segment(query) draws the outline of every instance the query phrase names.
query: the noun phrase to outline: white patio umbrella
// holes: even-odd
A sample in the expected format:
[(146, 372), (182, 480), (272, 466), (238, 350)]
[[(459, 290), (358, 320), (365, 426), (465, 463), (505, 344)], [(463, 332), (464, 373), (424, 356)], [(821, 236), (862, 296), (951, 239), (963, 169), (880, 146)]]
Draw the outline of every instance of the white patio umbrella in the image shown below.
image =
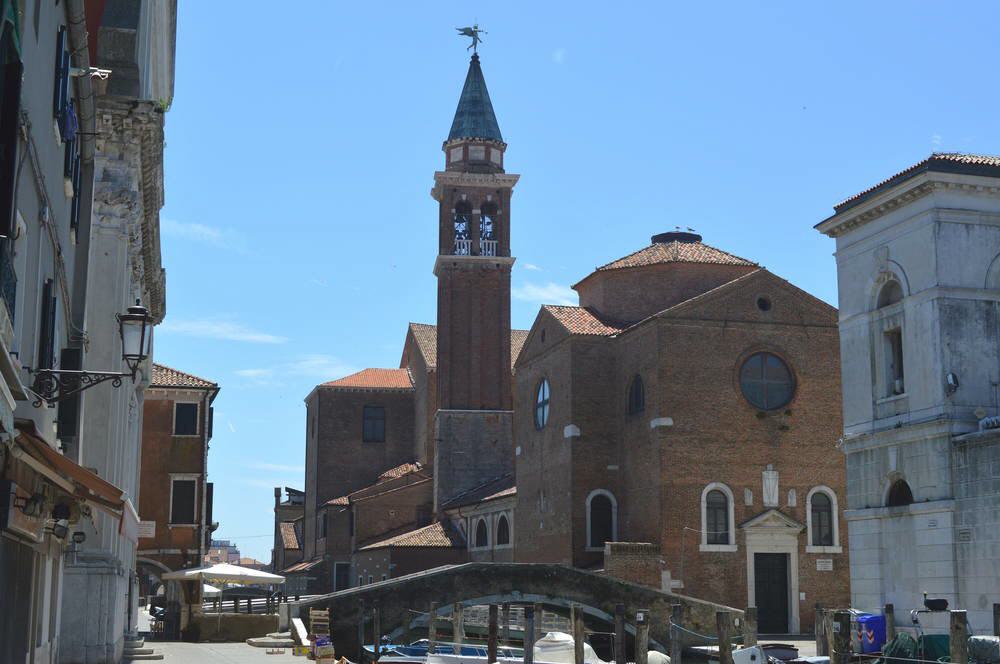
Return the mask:
[[(217, 563), (210, 566), (186, 569), (166, 573), (161, 576), (161, 580), (186, 581), (199, 581), (203, 584), (211, 582), (223, 584), (227, 583), (241, 585), (276, 585), (285, 583), (285, 577), (249, 568), (242, 567), (228, 563)], [(221, 625), (221, 610), (218, 620)]]
[(222, 591), (218, 588), (205, 582), (202, 586), (202, 594), (207, 597), (212, 597), (219, 596)]

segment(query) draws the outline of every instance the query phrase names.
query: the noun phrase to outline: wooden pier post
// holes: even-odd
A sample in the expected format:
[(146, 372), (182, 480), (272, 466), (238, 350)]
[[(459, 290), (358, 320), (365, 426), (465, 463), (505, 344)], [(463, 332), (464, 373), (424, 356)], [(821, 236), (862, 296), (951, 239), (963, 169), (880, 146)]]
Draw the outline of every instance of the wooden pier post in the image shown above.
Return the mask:
[(749, 647), (757, 644), (757, 611), (756, 607), (747, 607), (744, 612), (743, 629), (743, 647)]
[(728, 611), (717, 611), (716, 616), (716, 621), (718, 644), (719, 664), (733, 664), (731, 639), (732, 617)]
[(1000, 636), (1000, 603), (993, 603), (993, 634), (996, 636)]
[(635, 640), (635, 664), (648, 664), (648, 651), (650, 620), (648, 609), (641, 609), (636, 613), (635, 622), (636, 635)]
[(625, 622), (625, 605), (621, 603), (615, 605), (614, 626), (614, 646), (615, 664), (626, 664)]
[(488, 663), (493, 664), (497, 661), (498, 643), (498, 606), (494, 604), (489, 605), (488, 621)]
[(825, 620), (825, 611), (820, 603), (816, 603), (814, 611), (814, 622), (815, 646), (817, 656), (829, 656), (826, 639), (825, 630), (826, 625)]
[(430, 602), (428, 617), (428, 654), (433, 654), (435, 650), (435, 645), (437, 638), (437, 602)]
[(894, 614), (894, 606), (891, 602), (884, 605), (884, 615), (886, 626), (886, 643), (891, 642), (896, 636), (896, 628)]
[(573, 606), (572, 626), (574, 641), (574, 660), (575, 664), (584, 664), (584, 652), (585, 634), (582, 608)]
[(534, 646), (535, 638), (534, 623), (535, 619), (533, 606), (524, 606), (524, 613), (523, 639), (524, 645), (524, 664), (534, 664)]
[(671, 664), (681, 664), (682, 660), (682, 642), (680, 628), (683, 621), (683, 605), (679, 604), (672, 604), (670, 636), (670, 643), (671, 653), (670, 651)]
[(824, 612), (824, 633), (826, 644), (826, 652), (828, 657), (833, 661), (835, 646), (835, 636), (834, 632), (835, 616), (835, 609), (826, 609)]
[(543, 626), (544, 616), (544, 611), (542, 603), (535, 603), (534, 606), (535, 617), (534, 640), (536, 643), (543, 636), (544, 624)]
[(839, 610), (834, 613), (833, 638), (832, 649), (830, 655), (831, 664), (848, 664), (851, 657), (851, 642), (852, 638), (851, 619), (851, 614), (849, 611)]
[(372, 608), (373, 633), (374, 655), (374, 660), (377, 662), (380, 656), (381, 628), (380, 619), (380, 610), (378, 606)]
[(952, 664), (968, 664), (968, 641), (967, 612), (964, 610), (951, 610), (950, 615), (950, 658)]
[(360, 606), (359, 614), (358, 633), (357, 631), (358, 643), (358, 664), (364, 664), (366, 660), (365, 653), (365, 649), (366, 631), (365, 627), (366, 617), (367, 614), (365, 604), (362, 602)]
[(454, 654), (461, 655), (461, 647), (464, 642), (464, 606), (459, 603), (454, 603), (453, 608), (452, 623), (453, 629)]
[(505, 646), (510, 647), (510, 631), (511, 609), (509, 602), (502, 604), (503, 634), (503, 642)]

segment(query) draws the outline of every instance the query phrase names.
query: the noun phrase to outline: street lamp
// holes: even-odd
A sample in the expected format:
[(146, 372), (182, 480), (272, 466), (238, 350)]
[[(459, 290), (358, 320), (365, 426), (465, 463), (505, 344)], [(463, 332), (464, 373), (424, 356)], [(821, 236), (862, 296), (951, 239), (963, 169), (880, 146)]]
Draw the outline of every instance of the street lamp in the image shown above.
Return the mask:
[(110, 380), (113, 387), (121, 387), (123, 377), (128, 377), (134, 381), (140, 365), (149, 355), (151, 319), (146, 308), (136, 300), (136, 305), (128, 307), (126, 313), (117, 315), (122, 346), (122, 359), (130, 370), (125, 372), (49, 369), (28, 369), (35, 378), (30, 389), (37, 397), (32, 404), (39, 408), (43, 402), (58, 403), (96, 385)]

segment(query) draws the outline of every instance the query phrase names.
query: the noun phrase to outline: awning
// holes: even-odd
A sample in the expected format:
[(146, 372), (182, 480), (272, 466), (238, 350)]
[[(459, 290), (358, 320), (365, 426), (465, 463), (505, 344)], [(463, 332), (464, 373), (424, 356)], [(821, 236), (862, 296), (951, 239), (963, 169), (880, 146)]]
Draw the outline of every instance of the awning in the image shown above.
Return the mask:
[[(19, 14), (17, 4), (14, 0), (0, 0), (0, 30), (6, 31), (10, 31), (8, 36), (11, 46), (19, 57), (21, 52), (20, 35), (20, 29), (18, 17)], [(2, 53), (0, 57), (4, 63), (8, 62), (8, 53)]]
[(63, 482), (55, 482), (65, 487), (67, 479), (72, 486), (74, 495), (119, 519), (123, 518), (126, 499), (122, 490), (58, 452), (39, 437), (32, 420), (16, 420), (15, 425), (18, 432), (14, 442), (33, 459), (63, 478)]
[(281, 571), (286, 574), (293, 573), (297, 573), (307, 571), (312, 569), (323, 563), (323, 558), (319, 557), (320, 558), (314, 558), (308, 561), (303, 561), (292, 565)]
[(281, 584), (285, 582), (286, 577), (226, 563), (217, 563), (206, 567), (184, 569), (163, 574), (161, 580), (191, 581), (196, 580), (207, 582), (232, 583), (246, 585), (260, 585)]

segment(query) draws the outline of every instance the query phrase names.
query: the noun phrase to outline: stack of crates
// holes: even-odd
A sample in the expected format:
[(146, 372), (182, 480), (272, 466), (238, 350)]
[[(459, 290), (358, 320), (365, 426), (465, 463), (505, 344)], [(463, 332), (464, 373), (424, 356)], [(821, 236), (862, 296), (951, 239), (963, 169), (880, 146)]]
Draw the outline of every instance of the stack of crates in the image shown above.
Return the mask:
[(310, 632), (313, 640), (312, 659), (321, 664), (332, 664), (335, 660), (335, 650), (330, 638), (329, 610), (310, 609), (309, 613), (310, 623)]

